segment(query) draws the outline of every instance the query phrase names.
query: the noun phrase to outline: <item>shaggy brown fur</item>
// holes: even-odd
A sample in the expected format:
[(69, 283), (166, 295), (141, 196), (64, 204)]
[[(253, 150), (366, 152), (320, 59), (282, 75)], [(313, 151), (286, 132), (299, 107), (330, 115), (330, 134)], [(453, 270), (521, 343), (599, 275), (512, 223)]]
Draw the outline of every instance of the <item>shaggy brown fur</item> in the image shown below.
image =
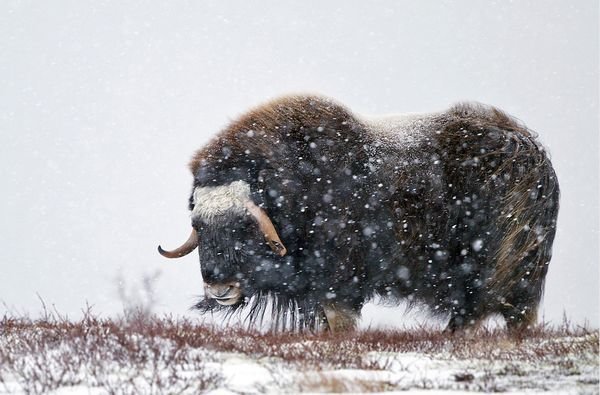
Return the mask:
[[(298, 322), (301, 327), (316, 327), (328, 308), (344, 326), (352, 325), (364, 303), (376, 294), (392, 301), (407, 300), (429, 306), (433, 312), (450, 317), (449, 330), (478, 322), (490, 314), (502, 313), (511, 329), (532, 325), (542, 293), (556, 227), (559, 194), (557, 180), (546, 152), (524, 125), (496, 108), (472, 103), (457, 104), (445, 112), (391, 121), (387, 126), (361, 118), (330, 99), (313, 96), (291, 96), (271, 101), (239, 117), (194, 155), (189, 167), (194, 176), (194, 188), (223, 185), (240, 180), (249, 184), (254, 202), (265, 210), (277, 230), (289, 254), (281, 258), (258, 246), (264, 242), (247, 219), (224, 217), (220, 226), (194, 223), (199, 235), (202, 272), (205, 281), (238, 281), (251, 306), (251, 321), (264, 314), (267, 299), (273, 299), (273, 319)], [(208, 298), (197, 305), (204, 310), (221, 308)], [(242, 245), (241, 251), (227, 251), (235, 242)], [(245, 303), (226, 308), (237, 309)]]

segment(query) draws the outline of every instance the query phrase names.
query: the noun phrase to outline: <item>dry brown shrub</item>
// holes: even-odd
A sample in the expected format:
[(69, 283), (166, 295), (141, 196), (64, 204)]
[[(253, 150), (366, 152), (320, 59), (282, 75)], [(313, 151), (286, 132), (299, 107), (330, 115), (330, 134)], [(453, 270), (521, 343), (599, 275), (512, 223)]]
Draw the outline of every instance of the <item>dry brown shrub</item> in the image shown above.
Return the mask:
[[(0, 318), (0, 384), (30, 394), (46, 393), (60, 387), (82, 385), (101, 388), (111, 394), (148, 393), (199, 393), (222, 386), (225, 378), (213, 367), (218, 365), (216, 352), (242, 353), (255, 361), (264, 358), (273, 361), (284, 370), (309, 371), (314, 373), (301, 389), (315, 391), (320, 387), (329, 392), (344, 391), (351, 387), (354, 392), (384, 391), (389, 388), (404, 389), (397, 383), (352, 380), (352, 385), (339, 378), (317, 373), (340, 369), (391, 370), (395, 354), (416, 353), (441, 358), (461, 360), (476, 359), (507, 362), (504, 371), (489, 371), (481, 377), (468, 372), (454, 377), (460, 388), (493, 391), (503, 389), (497, 377), (525, 375), (518, 363), (547, 363), (558, 375), (578, 375), (576, 358), (598, 358), (598, 331), (566, 324), (557, 328), (541, 325), (520, 333), (508, 333), (502, 330), (483, 328), (475, 332), (451, 334), (424, 328), (400, 331), (367, 330), (341, 334), (321, 333), (266, 333), (238, 328), (226, 329), (200, 325), (189, 319), (155, 316), (143, 310), (129, 309), (123, 317), (109, 319), (95, 316), (88, 309), (80, 320), (72, 321), (53, 313), (47, 313), (38, 319), (8, 316)], [(372, 352), (390, 354), (390, 359), (366, 358)], [(417, 387), (425, 389), (435, 387), (435, 383), (425, 378)], [(289, 388), (289, 383), (280, 382), (280, 388)]]

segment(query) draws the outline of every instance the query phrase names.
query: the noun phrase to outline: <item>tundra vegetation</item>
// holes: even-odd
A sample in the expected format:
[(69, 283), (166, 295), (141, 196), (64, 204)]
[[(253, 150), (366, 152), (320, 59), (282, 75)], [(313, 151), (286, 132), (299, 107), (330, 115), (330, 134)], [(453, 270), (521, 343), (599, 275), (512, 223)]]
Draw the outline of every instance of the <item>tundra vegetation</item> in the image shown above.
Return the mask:
[(374, 392), (431, 389), (482, 392), (522, 391), (598, 393), (598, 331), (572, 325), (567, 322), (556, 327), (541, 324), (519, 333), (483, 327), (471, 332), (449, 334), (426, 328), (403, 330), (362, 330), (351, 332), (262, 332), (240, 328), (218, 328), (197, 323), (191, 319), (155, 316), (144, 310), (130, 310), (118, 318), (101, 318), (87, 311), (80, 320), (70, 320), (52, 313), (35, 319), (20, 316), (6, 315), (0, 319), (0, 393), (57, 394), (84, 391), (91, 393), (125, 394), (204, 393), (219, 389), (241, 393)]

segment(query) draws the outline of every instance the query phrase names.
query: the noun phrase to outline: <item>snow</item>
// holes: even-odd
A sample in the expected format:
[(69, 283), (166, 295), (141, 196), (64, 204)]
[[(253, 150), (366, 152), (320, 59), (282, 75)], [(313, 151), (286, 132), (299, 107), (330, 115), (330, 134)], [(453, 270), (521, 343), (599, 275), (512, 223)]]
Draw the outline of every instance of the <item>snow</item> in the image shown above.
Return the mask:
[[(266, 356), (266, 350), (250, 353), (222, 351), (190, 346), (180, 347), (171, 340), (131, 334), (129, 338), (107, 343), (110, 347), (97, 352), (104, 357), (94, 359), (80, 354), (82, 345), (75, 341), (51, 341), (42, 347), (25, 348), (11, 356), (23, 370), (32, 373), (13, 372), (8, 374), (0, 365), (0, 394), (23, 394), (35, 387), (35, 392), (56, 394), (155, 393), (173, 392), (190, 393), (206, 392), (211, 394), (306, 393), (350, 392), (355, 393), (406, 393), (449, 394), (498, 392), (511, 393), (558, 393), (565, 394), (598, 393), (598, 353), (587, 348), (578, 353), (569, 352), (559, 358), (554, 356), (535, 358), (535, 352), (545, 345), (565, 346), (570, 350), (578, 344), (588, 344), (598, 339), (597, 333), (584, 335), (501, 343), (484, 358), (461, 358), (459, 353), (452, 352), (453, 343), (449, 341), (447, 350), (432, 352), (393, 352), (384, 350), (365, 352), (357, 356), (360, 368), (349, 368), (336, 362), (313, 365), (304, 361), (287, 361), (277, 357)], [(339, 354), (344, 352), (344, 343), (330, 344), (326, 341), (300, 340), (276, 346), (309, 354), (337, 346)], [(36, 371), (64, 382), (54, 388), (37, 387), (22, 381), (36, 376)], [(134, 343), (137, 348), (133, 360), (125, 363), (117, 357), (122, 350), (118, 343)], [(5, 336), (0, 339), (0, 347), (8, 347), (9, 342), (19, 341), (19, 337)], [(65, 374), (65, 357), (69, 354), (68, 370)]]
[[(363, 392), (368, 389), (389, 393), (422, 390), (428, 394), (437, 393), (497, 392), (520, 393), (524, 390), (533, 391), (537, 393), (594, 393), (597, 389), (597, 384), (587, 385), (583, 382), (597, 383), (598, 377), (597, 366), (578, 366), (579, 374), (569, 375), (557, 375), (551, 365), (533, 366), (526, 363), (472, 359), (457, 360), (446, 355), (430, 356), (417, 353), (396, 353), (374, 352), (366, 354), (365, 358), (381, 368), (372, 370), (346, 369), (317, 370), (305, 371), (287, 367), (276, 360), (262, 359), (254, 359), (239, 354), (227, 355), (223, 360), (223, 373), (227, 377), (225, 387), (212, 393), (227, 393), (222, 390), (249, 393), (276, 393), (282, 390), (319, 393), (326, 392)], [(459, 377), (466, 377), (467, 381), (461, 382)]]
[(380, 116), (374, 115), (370, 115), (356, 114), (359, 119), (366, 125), (370, 132), (377, 135), (377, 137), (388, 143), (401, 148), (413, 145), (419, 142), (425, 129), (431, 128), (436, 118), (440, 115), (436, 113), (426, 114), (428, 113), (418, 114), (409, 113), (407, 114), (396, 114)]

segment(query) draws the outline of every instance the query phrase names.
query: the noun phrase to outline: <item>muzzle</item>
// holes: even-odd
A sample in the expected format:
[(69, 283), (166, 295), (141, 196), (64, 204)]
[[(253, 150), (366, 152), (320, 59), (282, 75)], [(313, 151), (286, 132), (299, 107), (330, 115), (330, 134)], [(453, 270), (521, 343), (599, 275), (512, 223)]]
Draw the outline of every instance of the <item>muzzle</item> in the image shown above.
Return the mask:
[(240, 302), (242, 297), (242, 293), (240, 285), (238, 282), (229, 282), (231, 283), (219, 284), (205, 284), (205, 295), (209, 298), (214, 299), (221, 305), (227, 306), (234, 305)]

